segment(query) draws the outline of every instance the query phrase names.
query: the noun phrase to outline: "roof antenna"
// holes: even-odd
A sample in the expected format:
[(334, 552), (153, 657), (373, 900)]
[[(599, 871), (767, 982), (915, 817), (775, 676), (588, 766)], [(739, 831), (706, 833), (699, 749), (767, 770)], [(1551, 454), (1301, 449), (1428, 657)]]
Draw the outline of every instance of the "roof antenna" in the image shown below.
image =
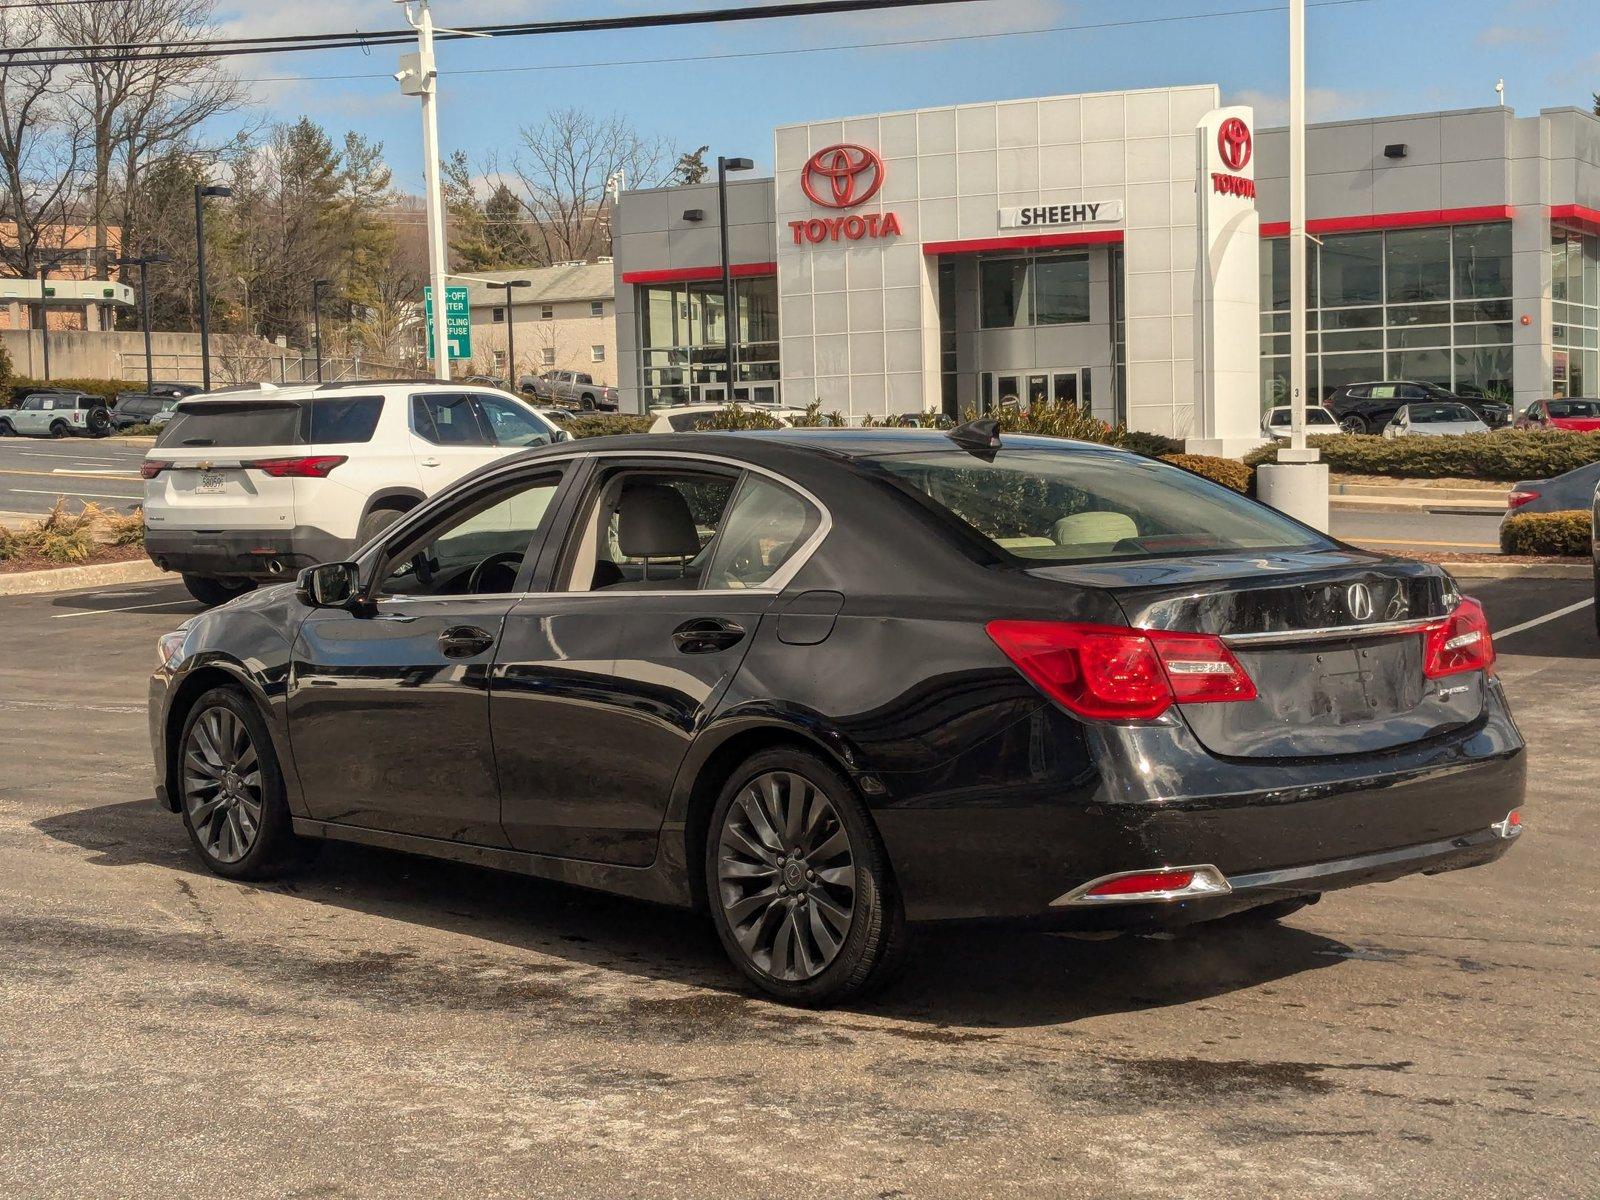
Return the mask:
[(995, 418), (976, 418), (947, 431), (946, 436), (963, 449), (978, 451), (1000, 449), (1000, 424)]

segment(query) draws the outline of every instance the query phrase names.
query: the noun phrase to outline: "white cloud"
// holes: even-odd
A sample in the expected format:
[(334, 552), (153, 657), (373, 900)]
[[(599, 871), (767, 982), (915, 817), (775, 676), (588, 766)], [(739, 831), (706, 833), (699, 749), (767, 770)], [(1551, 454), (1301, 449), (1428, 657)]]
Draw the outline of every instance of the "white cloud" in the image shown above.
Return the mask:
[(1488, 48), (1513, 47), (1537, 47), (1551, 44), (1557, 40), (1557, 31), (1551, 28), (1497, 25), (1482, 29), (1473, 39), (1478, 46)]
[[(1368, 91), (1348, 91), (1332, 88), (1308, 88), (1306, 98), (1308, 121), (1328, 121), (1370, 113), (1381, 107), (1382, 98), (1380, 93)], [(1288, 100), (1286, 94), (1268, 92), (1257, 89), (1245, 89), (1225, 97), (1225, 103), (1253, 106), (1258, 125), (1284, 125), (1288, 118)]]

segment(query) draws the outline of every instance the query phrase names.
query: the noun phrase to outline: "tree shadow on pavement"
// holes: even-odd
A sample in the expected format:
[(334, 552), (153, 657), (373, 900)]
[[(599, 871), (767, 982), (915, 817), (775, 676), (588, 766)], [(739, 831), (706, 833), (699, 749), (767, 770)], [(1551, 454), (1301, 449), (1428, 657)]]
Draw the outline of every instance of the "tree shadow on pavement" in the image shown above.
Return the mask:
[[(274, 946), (207, 939), (178, 950), (217, 966), (238, 955), (242, 968), (279, 975), (288, 985), (343, 986), (347, 996), (500, 1009), (520, 1001), (545, 1007), (566, 1000), (587, 1006), (593, 997), (563, 990), (562, 978), (584, 967), (619, 972), (700, 989), (700, 997), (646, 993), (626, 999), (625, 1020), (687, 1038), (747, 1021), (802, 1026), (822, 1018), (758, 999), (728, 964), (707, 919), (694, 914), (507, 873), (344, 843), (327, 843), (313, 864), (288, 880), (242, 885), (311, 903), (453, 934), (558, 960), (544, 969), (479, 945), (461, 952), (431, 945), (384, 952), (404, 940), (385, 927), (386, 941), (346, 952), (330, 939), (329, 950), (369, 969), (339, 973), (338, 960), (307, 953), (299, 942)], [(965, 1038), (949, 1027), (1001, 1029), (1065, 1024), (1088, 1017), (1194, 1003), (1339, 963), (1350, 947), (1291, 925), (1225, 925), (1165, 935), (1090, 942), (1042, 933), (977, 926), (919, 928), (905, 977), (880, 995), (852, 1007), (856, 1014), (917, 1023), (928, 1040)], [(82, 809), (38, 820), (34, 827), (53, 839), (93, 852), (91, 867), (153, 866), (175, 872), (177, 889), (193, 897), (189, 879), (210, 876), (195, 857), (178, 818), (148, 800)], [(170, 955), (173, 945), (150, 950)]]

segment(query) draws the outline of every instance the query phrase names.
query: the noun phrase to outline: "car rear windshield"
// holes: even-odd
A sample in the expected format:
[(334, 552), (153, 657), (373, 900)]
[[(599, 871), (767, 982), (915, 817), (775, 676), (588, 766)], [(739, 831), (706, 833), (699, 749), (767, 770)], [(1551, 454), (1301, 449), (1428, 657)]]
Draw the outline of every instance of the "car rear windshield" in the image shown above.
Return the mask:
[(250, 402), (202, 403), (179, 409), (157, 439), (157, 447), (215, 447), (246, 448), (268, 446), (353, 444), (371, 441), (384, 403), (381, 396), (342, 396), (302, 402), (273, 400)]
[(1275, 549), (1322, 549), (1333, 545), (1315, 532), (1218, 484), (1167, 464), (1130, 455), (1017, 448), (1000, 450), (992, 459), (960, 451), (882, 457), (877, 465), (1008, 554), (1028, 562), (1061, 563)]
[(1548, 402), (1548, 409), (1551, 416), (1557, 418), (1591, 418), (1600, 417), (1600, 401), (1584, 400), (1565, 400)]
[(1458, 404), (1413, 404), (1408, 407), (1409, 418), (1413, 424), (1470, 422), (1478, 419), (1470, 409)]

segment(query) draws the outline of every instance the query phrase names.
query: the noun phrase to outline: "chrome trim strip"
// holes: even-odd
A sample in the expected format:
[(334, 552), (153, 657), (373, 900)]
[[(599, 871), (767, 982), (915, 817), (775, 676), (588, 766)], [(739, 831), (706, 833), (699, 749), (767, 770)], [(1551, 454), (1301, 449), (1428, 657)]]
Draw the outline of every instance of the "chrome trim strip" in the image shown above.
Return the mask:
[[(1050, 902), (1051, 907), (1161, 902), (1205, 896), (1227, 895), (1232, 889), (1229, 881), (1213, 864), (1189, 866), (1154, 866), (1111, 873), (1086, 882)], [(1087, 893), (1109, 882), (1131, 876), (1148, 874), (1157, 872), (1192, 872), (1193, 878), (1186, 888), (1124, 895), (1094, 896)]]
[(1343, 859), (1326, 861), (1299, 867), (1250, 873), (1229, 877), (1228, 882), (1235, 891), (1315, 880), (1324, 877), (1387, 866), (1487, 844), (1502, 837), (1495, 827), (1443, 840)]
[(1228, 646), (1252, 647), (1325, 640), (1354, 639), (1376, 636), (1393, 636), (1423, 632), (1430, 624), (1445, 618), (1433, 617), (1381, 622), (1364, 625), (1352, 625), (1296, 630), (1286, 630), (1222, 635), (1221, 640)]

